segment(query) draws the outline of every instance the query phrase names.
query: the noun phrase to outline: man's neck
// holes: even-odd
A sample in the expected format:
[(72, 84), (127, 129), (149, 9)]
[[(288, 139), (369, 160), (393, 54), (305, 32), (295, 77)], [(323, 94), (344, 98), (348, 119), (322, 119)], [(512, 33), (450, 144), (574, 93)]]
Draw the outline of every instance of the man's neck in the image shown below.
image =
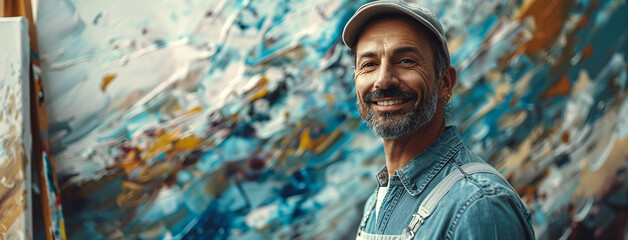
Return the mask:
[(408, 164), (413, 158), (428, 147), (441, 136), (445, 129), (445, 125), (444, 116), (438, 112), (437, 112), (432, 120), (421, 127), (408, 134), (395, 139), (384, 139), (384, 148), (386, 156), (386, 165), (389, 176), (394, 175), (396, 170), (401, 168)]

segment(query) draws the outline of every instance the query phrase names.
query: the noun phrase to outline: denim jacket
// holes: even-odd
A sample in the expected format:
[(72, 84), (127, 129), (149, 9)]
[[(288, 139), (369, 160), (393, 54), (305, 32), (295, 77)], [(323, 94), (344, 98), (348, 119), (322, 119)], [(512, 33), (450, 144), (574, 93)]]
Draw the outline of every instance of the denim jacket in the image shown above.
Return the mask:
[[(454, 184), (448, 193), (441, 199), (433, 213), (425, 221), (416, 233), (414, 239), (535, 239), (534, 233), (530, 221), (531, 215), (517, 193), (513, 191), (510, 185), (499, 176), (487, 173), (477, 173), (466, 175)], [(449, 126), (438, 139), (427, 148), (416, 156), (405, 166), (395, 171), (395, 176), (389, 178), (385, 167), (377, 174), (379, 186), (389, 186), (376, 218), (375, 209), (368, 206), (376, 199), (377, 189), (367, 202), (364, 214), (369, 216), (365, 223), (364, 233), (383, 235), (399, 235), (406, 228), (422, 202), (425, 198), (443, 178), (453, 171), (458, 171), (463, 164), (474, 162), (485, 162), (478, 156), (464, 146), (459, 132), (456, 127)]]

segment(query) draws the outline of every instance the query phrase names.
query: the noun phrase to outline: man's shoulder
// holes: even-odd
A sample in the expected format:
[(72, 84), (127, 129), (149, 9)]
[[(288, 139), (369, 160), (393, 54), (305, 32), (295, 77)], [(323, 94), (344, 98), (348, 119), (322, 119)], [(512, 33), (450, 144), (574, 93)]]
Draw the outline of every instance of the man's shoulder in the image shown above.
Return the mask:
[[(449, 194), (448, 204), (451, 210), (450, 214), (451, 220), (451, 224), (448, 229), (447, 236), (451, 236), (456, 239), (454, 232), (477, 232), (478, 236), (498, 232), (502, 232), (507, 229), (520, 238), (527, 239), (535, 238), (530, 224), (531, 214), (520, 197), (511, 187), (507, 182), (500, 177), (489, 173), (476, 173), (467, 176), (452, 186)], [(477, 228), (484, 228), (491, 231), (481, 230)], [(481, 219), (481, 223), (476, 222), (477, 219)]]
[[(470, 174), (465, 172), (464, 177), (453, 185), (450, 190), (450, 194), (447, 194), (449, 198), (454, 198), (458, 202), (467, 202), (469, 204), (480, 199), (495, 201), (504, 201), (508, 200), (518, 207), (522, 211), (528, 212), (518, 194), (508, 182), (495, 170), (495, 173), (479, 172)], [(483, 163), (495, 169), (487, 163), (478, 155), (463, 146), (460, 150), (451, 160), (451, 167), (448, 174), (454, 171), (463, 171), (461, 166), (471, 163)]]
[(463, 144), (459, 151), (452, 157), (451, 161), (456, 164), (459, 165), (475, 162), (481, 162), (486, 163), (483, 158), (467, 148), (466, 145)]
[(471, 219), (480, 220), (488, 226), (509, 226), (516, 227), (520, 233), (526, 235), (530, 228), (530, 222), (531, 214), (517, 193), (511, 188), (509, 184), (499, 176), (489, 173), (482, 172), (467, 175), (452, 185), (449, 191), (443, 198), (439, 204), (438, 208), (434, 213), (434, 220), (448, 222), (444, 233), (448, 236), (452, 236), (456, 229), (464, 229), (477, 227), (477, 221), (471, 221)]
[[(441, 174), (441, 179), (454, 172), (463, 171), (463, 173), (464, 177), (452, 185), (450, 190), (443, 200), (445, 203), (449, 202), (452, 210), (457, 209), (459, 214), (467, 207), (478, 201), (485, 201), (492, 204), (497, 204), (511, 206), (513, 211), (518, 211), (526, 216), (530, 214), (518, 194), (504, 178), (495, 170), (495, 173), (479, 172), (470, 174), (464, 171), (462, 165), (473, 163), (482, 163), (494, 170), (494, 168), (487, 163), (478, 155), (473, 152), (463, 145), (457, 153), (451, 158)], [(487, 206), (487, 204), (479, 204), (475, 207), (483, 206)]]
[[(483, 212), (487, 213), (496, 211), (496, 210), (513, 212), (508, 214), (520, 216), (524, 219), (529, 219), (531, 214), (516, 191), (511, 186), (503, 177), (492, 173), (481, 172), (472, 174), (464, 173), (464, 177), (452, 185), (448, 193), (443, 199), (443, 205), (450, 209), (450, 216), (458, 219), (470, 209), (474, 212)], [(482, 218), (490, 221), (490, 217), (495, 215), (487, 215)]]
[(517, 193), (513, 189), (508, 182), (507, 182), (500, 176), (490, 173), (481, 172), (466, 175), (459, 181), (452, 186), (450, 191), (454, 194), (447, 194), (459, 198), (470, 201), (480, 197), (500, 199), (505, 199), (504, 195), (516, 202), (521, 202), (521, 199)]
[[(457, 183), (453, 185), (451, 191), (466, 194), (461, 194), (461, 197), (465, 196), (470, 199), (473, 194), (477, 194), (492, 198), (498, 198), (499, 195), (506, 195), (511, 197), (521, 203), (521, 199), (517, 193), (505, 179), (501, 175), (497, 175), (497, 169), (494, 173), (481, 172), (470, 174), (464, 173), (465, 177)], [(450, 161), (451, 166), (445, 174), (449, 174), (454, 171), (461, 171), (463, 165), (471, 163), (483, 163), (489, 165), (481, 157), (470, 150), (464, 145), (452, 158)]]

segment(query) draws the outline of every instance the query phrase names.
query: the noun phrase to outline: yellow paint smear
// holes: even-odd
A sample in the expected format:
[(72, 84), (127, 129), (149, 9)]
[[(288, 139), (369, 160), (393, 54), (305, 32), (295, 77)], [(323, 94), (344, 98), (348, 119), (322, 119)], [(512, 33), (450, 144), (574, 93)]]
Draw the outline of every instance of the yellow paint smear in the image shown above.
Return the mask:
[(174, 150), (182, 150), (180, 151), (187, 150), (193, 150), (198, 148), (199, 146), (200, 140), (193, 135), (192, 135), (185, 137), (176, 141), (174, 145)]
[(268, 92), (269, 91), (265, 88), (262, 88), (262, 89), (258, 91), (251, 96), (250, 101), (253, 101), (261, 98), (265, 96)]
[(166, 152), (172, 149), (173, 145), (172, 143), (177, 139), (181, 130), (177, 129), (171, 132), (166, 132), (162, 130), (156, 133), (157, 137), (154, 142), (151, 143), (143, 152), (142, 156), (142, 160), (145, 161), (149, 160), (157, 156), (162, 153)]
[(107, 87), (116, 77), (116, 75), (114, 74), (112, 75), (107, 75), (104, 77), (103, 78), (100, 88), (102, 92), (105, 92)]
[(334, 96), (330, 94), (325, 94), (324, 97), (328, 102), (327, 106), (330, 108), (334, 107), (333, 106), (334, 98)]
[(190, 110), (185, 114), (187, 115), (192, 115), (196, 113), (198, 113), (203, 109), (199, 106), (196, 107)]
[[(201, 112), (203, 107), (197, 106), (193, 108), (192, 109), (187, 111), (188, 112), (183, 113), (181, 117), (188, 117), (193, 116)], [(178, 111), (180, 111), (182, 109), (179, 105), (178, 107)]]
[(314, 148), (313, 151), (316, 155), (321, 153), (329, 147), (341, 134), (344, 127), (344, 124), (342, 124), (333, 131), (329, 136), (324, 138), (320, 138), (320, 141), (316, 141), (317, 143)]
[(27, 160), (24, 154), (21, 143), (17, 137), (9, 137), (0, 142), (7, 154), (6, 158), (0, 166), (0, 176), (2, 176), (4, 183), (0, 185), (0, 195), (3, 199), (0, 203), (0, 213), (3, 215), (0, 218), (0, 233), (4, 233), (8, 228), (14, 224), (21, 224), (16, 222), (19, 217), (26, 214), (26, 202), (27, 194), (23, 186)]
[(305, 150), (307, 150), (311, 149), (312, 145), (312, 140), (310, 134), (310, 130), (309, 128), (305, 128), (301, 134), (299, 140), (299, 146), (295, 154), (299, 156), (303, 154)]

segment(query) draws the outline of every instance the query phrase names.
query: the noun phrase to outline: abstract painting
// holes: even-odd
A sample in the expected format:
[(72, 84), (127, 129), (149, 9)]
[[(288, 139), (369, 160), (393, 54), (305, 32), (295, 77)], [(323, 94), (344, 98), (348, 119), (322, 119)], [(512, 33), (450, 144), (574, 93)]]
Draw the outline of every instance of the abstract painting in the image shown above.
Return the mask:
[(29, 97), (29, 42), (27, 21), (20, 17), (0, 18), (0, 31), (2, 35), (0, 39), (0, 216), (0, 239), (32, 239), (32, 234), (31, 174), (31, 147), (32, 138), (30, 130)]
[[(61, 191), (67, 233), (69, 239), (227, 239), (342, 239), (354, 237), (364, 202), (375, 188), (374, 172), (385, 163), (381, 142), (362, 122), (355, 106), (352, 59), (339, 38), (345, 23), (364, 1), (341, 0), (261, 1), (165, 1), (101, 1), (52, 0), (39, 2), (37, 28), (50, 126), (49, 134)], [(624, 238), (627, 233), (628, 130), (627, 67), (625, 56), (628, 51), (628, 5), (623, 1), (568, 0), (544, 1), (417, 0), (442, 19), (459, 80), (451, 104), (453, 118), (448, 123), (458, 125), (468, 146), (500, 171), (517, 190), (533, 214), (533, 224), (538, 239)]]

